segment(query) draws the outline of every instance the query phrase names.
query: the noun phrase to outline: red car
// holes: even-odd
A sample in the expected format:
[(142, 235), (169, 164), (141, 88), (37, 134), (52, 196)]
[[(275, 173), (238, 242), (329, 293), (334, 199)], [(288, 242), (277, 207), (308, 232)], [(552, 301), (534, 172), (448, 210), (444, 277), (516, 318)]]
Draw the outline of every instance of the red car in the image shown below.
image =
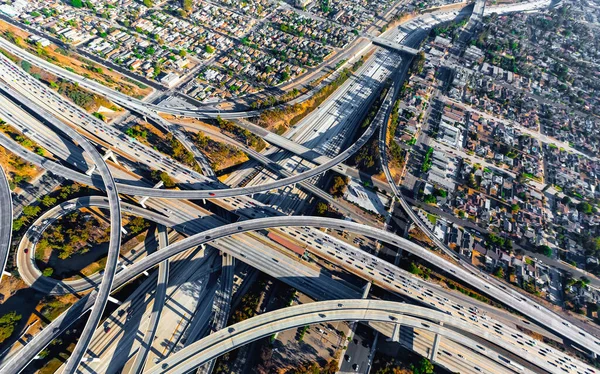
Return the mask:
[(25, 248), (24, 251), (24, 253), (28, 253), (29, 249), (27, 248)]

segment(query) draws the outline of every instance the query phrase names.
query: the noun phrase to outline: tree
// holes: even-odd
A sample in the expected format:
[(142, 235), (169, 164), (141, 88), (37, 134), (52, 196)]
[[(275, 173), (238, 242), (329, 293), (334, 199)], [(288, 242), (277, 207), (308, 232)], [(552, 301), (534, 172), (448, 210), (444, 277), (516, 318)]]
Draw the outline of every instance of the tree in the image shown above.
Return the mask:
[(411, 369), (413, 370), (413, 374), (433, 374), (434, 372), (434, 366), (428, 359), (424, 358), (422, 358), (417, 365), (411, 365)]
[(189, 11), (192, 10), (192, 6), (193, 4), (192, 0), (183, 0), (182, 5), (182, 6), (185, 11)]
[(498, 266), (494, 272), (494, 276), (498, 277), (499, 278), (504, 278), (504, 271), (503, 267), (499, 266)]
[(511, 210), (513, 214), (514, 214), (518, 213), (520, 208), (518, 204), (514, 204), (511, 206)]
[(23, 208), (23, 215), (27, 217), (32, 217), (36, 215), (40, 212), (41, 208), (38, 206), (34, 206), (30, 205)]
[(149, 7), (147, 8), (153, 7), (154, 4), (153, 3), (151, 0), (143, 0), (143, 4), (147, 7)]
[(316, 210), (318, 215), (323, 216), (327, 213), (328, 209), (328, 205), (327, 204), (323, 202), (319, 202), (318, 204), (317, 202)]
[(538, 247), (539, 251), (546, 256), (550, 257), (552, 254), (552, 250), (549, 246), (545, 245), (542, 245)]
[(49, 207), (55, 205), (57, 199), (48, 195), (45, 195), (40, 201), (43, 206), (45, 207)]
[(348, 183), (348, 179), (347, 177), (343, 177), (338, 175), (334, 177), (333, 184), (331, 188), (330, 189), (330, 193), (334, 196), (339, 196), (343, 195), (346, 189)]
[(83, 7), (83, 3), (82, 0), (71, 0), (71, 5), (76, 8), (81, 8)]
[(179, 56), (183, 58), (184, 57), (186, 57), (187, 53), (188, 52), (184, 49), (180, 49), (182, 50), (179, 50)]
[(571, 203), (571, 199), (570, 197), (565, 195), (564, 197), (563, 195), (562, 201), (561, 199), (562, 203), (562, 204), (567, 205), (569, 205)]
[(215, 49), (211, 46), (207, 44), (205, 47), (205, 49), (206, 53), (207, 53), (211, 54), (215, 52)]
[(15, 326), (22, 317), (14, 311), (4, 314), (0, 319), (0, 343), (7, 339), (13, 334)]
[(52, 276), (53, 272), (53, 268), (49, 267), (48, 267), (44, 269), (42, 273), (44, 275), (42, 276), (48, 277)]
[(158, 170), (153, 170), (151, 174), (152, 179), (155, 181), (162, 181), (165, 187), (167, 188), (171, 188), (175, 186), (174, 182), (166, 172), (162, 172)]
[(582, 202), (578, 204), (577, 209), (585, 214), (592, 214), (592, 207), (589, 203), (585, 202)]
[(422, 272), (417, 265), (413, 262), (411, 262), (409, 266), (409, 272), (416, 275), (420, 275)]
[(148, 222), (141, 217), (134, 217), (129, 223), (129, 230), (132, 234), (136, 234), (140, 232), (149, 227), (149, 226)]

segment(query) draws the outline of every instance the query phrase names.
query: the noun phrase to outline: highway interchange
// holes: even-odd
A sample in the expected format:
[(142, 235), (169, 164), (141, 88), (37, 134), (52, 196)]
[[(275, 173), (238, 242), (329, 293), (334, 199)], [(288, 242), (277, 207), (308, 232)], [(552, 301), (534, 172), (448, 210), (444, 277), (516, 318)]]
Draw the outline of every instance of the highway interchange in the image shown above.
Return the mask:
[[(590, 368), (543, 344), (528, 344), (516, 331), (506, 327), (490, 328), (495, 322), (477, 312), (466, 312), (466, 306), (451, 303), (448, 299), (437, 297), (420, 281), (408, 278), (400, 269), (360, 250), (338, 243), (319, 230), (293, 229), (288, 227), (317, 227), (351, 231), (381, 240), (409, 251), (461, 279), (472, 286), (535, 320), (542, 322), (552, 330), (595, 352), (600, 353), (600, 343), (593, 337), (565, 321), (559, 316), (499, 284), (445, 260), (414, 244), (387, 232), (360, 224), (314, 217), (266, 217), (274, 213), (259, 207), (259, 203), (245, 196), (303, 182), (328, 170), (342, 169), (341, 163), (357, 151), (381, 125), (375, 120), (357, 142), (336, 155), (342, 145), (338, 140), (344, 138), (356, 122), (351, 116), (339, 121), (338, 112), (363, 112), (379, 86), (398, 66), (402, 60), (393, 51), (378, 54), (360, 71), (379, 80), (366, 87), (361, 83), (349, 83), (340, 90), (343, 100), (333, 97), (307, 126), (299, 126), (290, 135), (294, 141), (325, 155), (316, 166), (300, 173), (280, 172), (284, 178), (269, 183), (240, 188), (216, 188), (193, 190), (163, 190), (124, 183), (115, 183), (110, 169), (97, 151), (83, 136), (56, 118), (64, 119), (101, 144), (109, 144), (116, 153), (153, 167), (166, 170), (176, 179), (197, 188), (220, 185), (201, 175), (181, 166), (147, 147), (130, 141), (119, 131), (84, 114), (71, 104), (44, 87), (9, 61), (2, 58), (3, 92), (34, 112), (83, 149), (87, 158), (79, 151), (72, 161), (81, 171), (98, 171), (92, 177), (55, 163), (22, 148), (1, 136), (1, 144), (31, 162), (73, 180), (99, 187), (108, 193), (108, 199), (96, 199), (95, 203), (110, 208), (111, 232), (109, 258), (98, 289), (54, 321), (21, 350), (19, 355), (3, 365), (0, 372), (11, 373), (21, 371), (33, 357), (93, 305), (92, 312), (76, 348), (63, 372), (74, 372), (84, 355), (99, 323), (109, 292), (157, 265), (159, 269), (154, 291), (156, 295), (165, 295), (169, 258), (220, 238), (255, 230), (278, 228), (283, 232), (310, 244), (311, 252), (390, 291), (413, 297), (449, 314), (457, 314), (466, 331), (476, 325), (499, 344), (552, 373), (555, 368), (576, 369), (583, 373)], [(193, 229), (183, 223), (189, 216), (177, 221), (119, 202), (117, 191), (124, 194), (172, 199), (222, 198), (222, 202), (238, 210), (243, 207), (255, 212), (242, 222), (228, 225), (210, 225)], [(117, 273), (122, 208), (166, 226), (175, 227), (179, 225), (181, 232), (192, 236), (170, 245), (165, 241), (166, 230), (160, 231), (162, 249), (139, 260)], [(423, 22), (427, 25), (454, 17), (456, 12), (426, 17), (390, 34), (390, 39), (399, 42), (418, 40)], [(232, 241), (224, 250), (243, 262), (247, 262), (268, 273), (279, 263), (279, 257), (253, 261), (248, 257), (257, 255)], [(156, 111), (170, 113), (164, 108), (120, 97), (113, 91), (100, 86), (106, 96), (127, 108), (156, 117)], [(72, 147), (63, 148), (64, 142), (56, 143), (43, 131), (33, 131), (32, 138), (52, 151), (55, 156), (66, 161), (73, 157)], [(165, 298), (161, 297), (161, 302), (153, 304), (144, 340), (151, 339), (156, 332), (159, 315)], [(22, 114), (17, 118), (8, 113), (6, 119), (17, 127), (30, 129), (34, 121)], [(133, 365), (136, 370), (143, 368), (146, 350), (140, 350)], [(16, 261), (20, 264), (33, 264), (31, 257), (19, 250)], [(192, 368), (216, 356), (205, 358), (196, 354)], [(19, 51), (20, 56), (43, 66), (34, 56)], [(174, 114), (202, 118), (196, 111), (187, 111)], [(64, 76), (69, 79), (83, 81), (82, 85), (98, 85), (83, 78)], [(15, 47), (0, 39), (0, 44), (14, 53)], [(217, 320), (215, 330), (225, 326), (223, 317)], [(52, 65), (48, 70), (59, 70), (61, 74), (69, 73)], [(390, 106), (388, 100), (383, 100), (389, 104), (382, 106), (384, 116)], [(61, 292), (69, 292), (70, 286), (59, 286)], [(387, 66), (383, 72), (369, 66)], [(302, 160), (296, 157), (293, 172)], [(227, 329), (208, 335), (227, 334)], [(326, 132), (329, 143), (320, 141)], [(163, 208), (170, 216), (174, 210)], [(234, 114), (230, 118), (242, 117), (246, 115)], [(233, 277), (225, 275), (225, 282)], [(225, 294), (230, 286), (224, 286)], [(157, 364), (153, 370), (161, 370)], [(1, 233), (6, 222), (2, 222)]]

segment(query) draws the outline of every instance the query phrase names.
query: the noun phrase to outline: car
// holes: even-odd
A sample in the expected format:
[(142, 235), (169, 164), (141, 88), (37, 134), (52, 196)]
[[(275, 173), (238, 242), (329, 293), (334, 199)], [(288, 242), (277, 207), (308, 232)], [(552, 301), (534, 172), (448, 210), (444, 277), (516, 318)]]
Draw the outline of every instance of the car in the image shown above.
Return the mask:
[(26, 247), (24, 250), (24, 254), (25, 252), (27, 254), (29, 251), (28, 247), (27, 249)]
[(105, 326), (104, 328), (104, 332), (107, 333), (111, 331), (111, 327), (109, 326)]
[(346, 354), (344, 357), (345, 361), (350, 362), (351, 358), (350, 356)]
[(352, 369), (355, 371), (358, 371), (359, 367), (359, 365), (355, 363), (355, 364), (352, 365)]

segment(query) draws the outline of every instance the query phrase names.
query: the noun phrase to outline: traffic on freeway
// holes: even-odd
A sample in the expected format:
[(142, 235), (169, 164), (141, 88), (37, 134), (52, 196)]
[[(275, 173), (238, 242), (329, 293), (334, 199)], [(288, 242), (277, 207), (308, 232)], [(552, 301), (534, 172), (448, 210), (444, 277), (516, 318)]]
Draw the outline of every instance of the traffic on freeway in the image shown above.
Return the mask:
[[(600, 339), (582, 321), (521, 292), (501, 279), (492, 278), (449, 246), (416, 213), (392, 177), (387, 131), (399, 105), (418, 96), (409, 89), (418, 75), (415, 60), (429, 66), (446, 54), (464, 55), (464, 36), (480, 31), (490, 15), (539, 11), (558, 6), (543, 0), (496, 6), (478, 0), (472, 6), (435, 9), (405, 17), (403, 2), (397, 2), (364, 30), (341, 27), (367, 42), (364, 49), (331, 67), (329, 75), (288, 102), (250, 111), (189, 109), (165, 104), (170, 99), (180, 103), (187, 93), (177, 92), (205, 70), (200, 65), (180, 82), (167, 83), (168, 73), (155, 74), (169, 89), (155, 91), (157, 101), (135, 98), (51, 61), (42, 53), (33, 54), (7, 38), (0, 36), (0, 107), (4, 132), (0, 133), (0, 146), (12, 157), (67, 180), (92, 187), (97, 195), (33, 201), (44, 209), (13, 229), (15, 176), (15, 163), (0, 163), (0, 257), (6, 277), (18, 274), (26, 289), (57, 298), (75, 295), (79, 299), (30, 335), (19, 326), (0, 357), (0, 374), (18, 373), (39, 365), (59, 338), (71, 339), (72, 350), (57, 372), (210, 373), (217, 370), (217, 357), (247, 345), (231, 365), (231, 372), (250, 372), (261, 358), (253, 356), (255, 340), (271, 335), (271, 342), (286, 342), (278, 333), (299, 328), (296, 340), (301, 341), (313, 323), (323, 342), (337, 336), (338, 367), (367, 374), (383, 355), (380, 345), (411, 350), (431, 363), (450, 371), (465, 373), (595, 373), (596, 355), (600, 354)], [(40, 264), (54, 249), (39, 241), (76, 210), (105, 215), (107, 244), (95, 273), (68, 280), (39, 269)], [(94, 110), (83, 110), (61, 91), (52, 89), (37, 71), (45, 71), (123, 107), (123, 115), (108, 119)], [(371, 217), (363, 205), (349, 199), (345, 193), (348, 183), (369, 187), (361, 161), (372, 151), (379, 157), (379, 185), (390, 186), (363, 199), (390, 198), (384, 209)], [(163, 149), (125, 134), (123, 123), (132, 119), (153, 124), (179, 142), (190, 156), (190, 167), (166, 154)], [(200, 147), (191, 134), (208, 129), (216, 134), (213, 141), (246, 152), (253, 161), (218, 170), (213, 149)], [(254, 118), (313, 104), (311, 94), (325, 92), (350, 65), (349, 76), (310, 109), (281, 128), (258, 126)], [(409, 260), (440, 273), (442, 277), (484, 296), (486, 303), (442, 286), (398, 263)], [(231, 120), (246, 133), (261, 138), (269, 145), (260, 152), (213, 126), (216, 116)], [(392, 227), (396, 197), (410, 227), (413, 222), (432, 246), (428, 247)], [(268, 10), (274, 14), (284, 10), (330, 26), (349, 21), (341, 15), (332, 20), (289, 6)], [(377, 331), (360, 341), (346, 340), (343, 321), (363, 321), (361, 327)], [(147, 236), (135, 244), (124, 226), (133, 217), (140, 217), (149, 225)], [(186, 52), (165, 50), (157, 53), (176, 53), (164, 67), (187, 63)], [(154, 170), (166, 175), (178, 187), (167, 189), (156, 183)], [(454, 43), (437, 57), (426, 44)], [(435, 38), (449, 25), (460, 36), (455, 39)], [(222, 50), (209, 61), (226, 61)], [(392, 262), (381, 248), (398, 253)], [(181, 125), (176, 119), (203, 119)], [(241, 46), (248, 49), (252, 40), (244, 37)], [(343, 193), (335, 191), (342, 175)], [(262, 19), (249, 29), (261, 30)], [(161, 113), (175, 116), (174, 121), (160, 117)], [(325, 37), (314, 46), (333, 42)], [(278, 293), (292, 288), (291, 297)], [(407, 155), (416, 152), (404, 143)], [(159, 15), (164, 4), (155, 4)], [(249, 315), (240, 319), (240, 308)], [(287, 25), (277, 32), (288, 33)]]

